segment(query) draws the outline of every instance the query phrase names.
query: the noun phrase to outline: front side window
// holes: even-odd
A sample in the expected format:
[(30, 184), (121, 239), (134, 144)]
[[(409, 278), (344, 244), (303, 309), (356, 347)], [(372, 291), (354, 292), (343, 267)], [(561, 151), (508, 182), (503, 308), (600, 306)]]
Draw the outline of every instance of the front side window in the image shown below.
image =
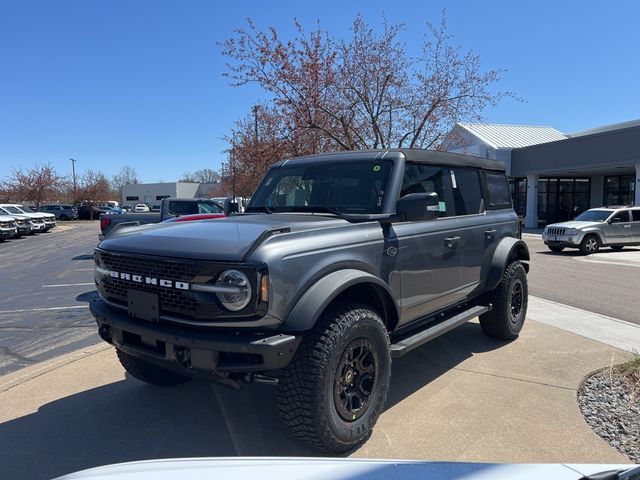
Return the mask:
[(263, 209), (273, 212), (330, 212), (350, 214), (377, 214), (382, 212), (390, 176), (393, 169), (393, 162), (389, 160), (373, 161), (343, 161), (327, 162), (277, 167), (270, 170), (254, 195), (248, 207), (247, 211)]
[(630, 220), (629, 212), (627, 211), (622, 211), (615, 214), (612, 218), (612, 222), (617, 223), (629, 222)]
[(436, 193), (439, 198), (439, 217), (453, 216), (455, 213), (453, 209), (453, 205), (448, 205), (448, 197), (445, 193), (446, 178), (445, 175), (449, 175), (449, 169), (439, 166), (418, 163), (406, 162), (400, 197), (413, 193)]

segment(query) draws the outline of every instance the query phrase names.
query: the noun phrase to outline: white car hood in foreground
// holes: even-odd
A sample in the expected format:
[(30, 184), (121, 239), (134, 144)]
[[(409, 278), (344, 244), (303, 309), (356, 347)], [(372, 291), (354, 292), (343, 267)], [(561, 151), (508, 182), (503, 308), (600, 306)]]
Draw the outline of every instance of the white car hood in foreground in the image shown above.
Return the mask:
[(462, 480), (504, 480), (508, 479), (531, 480), (577, 480), (584, 476), (609, 470), (629, 470), (633, 465), (513, 464), (493, 464), (442, 462), (400, 461), (319, 458), (194, 458), (139, 461), (95, 468), (60, 477), (65, 480), (77, 479), (142, 480), (194, 480), (198, 479), (233, 480), (259, 479), (264, 480), (396, 480), (406, 479), (427, 480), (455, 479)]

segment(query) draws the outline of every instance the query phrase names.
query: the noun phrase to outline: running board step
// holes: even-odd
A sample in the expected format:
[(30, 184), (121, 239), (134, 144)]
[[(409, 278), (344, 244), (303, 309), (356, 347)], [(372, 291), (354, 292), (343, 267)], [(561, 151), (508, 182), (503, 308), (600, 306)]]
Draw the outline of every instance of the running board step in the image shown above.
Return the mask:
[(412, 336), (406, 337), (391, 345), (391, 354), (393, 358), (400, 357), (414, 349), (435, 338), (448, 332), (464, 323), (491, 310), (491, 306), (474, 306), (454, 316), (435, 324), (424, 330), (422, 330)]

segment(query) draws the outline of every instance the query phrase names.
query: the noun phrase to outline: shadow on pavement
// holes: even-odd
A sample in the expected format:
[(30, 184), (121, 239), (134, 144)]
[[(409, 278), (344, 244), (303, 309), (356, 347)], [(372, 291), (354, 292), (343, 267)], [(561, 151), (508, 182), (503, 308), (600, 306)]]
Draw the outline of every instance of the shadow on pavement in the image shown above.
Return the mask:
[[(196, 381), (172, 388), (158, 388), (130, 378), (71, 395), (44, 405), (35, 413), (0, 424), (0, 463), (5, 478), (49, 478), (100, 465), (144, 459), (205, 456), (315, 456), (319, 454), (302, 446), (285, 430), (278, 417), (275, 388), (265, 385), (253, 385), (239, 392)], [(476, 353), (490, 351), (505, 344), (483, 336), (478, 324), (469, 323), (395, 361), (388, 407), (395, 405)]]

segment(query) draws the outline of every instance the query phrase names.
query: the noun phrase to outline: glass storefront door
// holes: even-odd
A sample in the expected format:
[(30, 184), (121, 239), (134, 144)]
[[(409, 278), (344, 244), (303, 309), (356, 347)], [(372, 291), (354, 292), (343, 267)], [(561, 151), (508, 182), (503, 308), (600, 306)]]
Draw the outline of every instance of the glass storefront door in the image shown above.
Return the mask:
[(538, 184), (538, 222), (545, 225), (548, 224), (570, 220), (589, 208), (590, 202), (590, 178), (540, 178)]

